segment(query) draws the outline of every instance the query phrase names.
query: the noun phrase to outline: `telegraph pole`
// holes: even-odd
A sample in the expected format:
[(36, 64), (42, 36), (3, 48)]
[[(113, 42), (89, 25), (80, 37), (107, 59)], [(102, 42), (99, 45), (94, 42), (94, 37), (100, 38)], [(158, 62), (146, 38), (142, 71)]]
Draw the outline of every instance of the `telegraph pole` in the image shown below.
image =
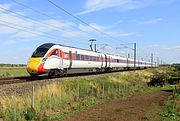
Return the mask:
[(153, 64), (153, 53), (151, 53), (151, 68)]
[(95, 43), (95, 52), (97, 52), (97, 45)]
[(137, 49), (136, 45), (137, 46), (135, 42), (134, 44), (134, 71), (136, 68), (136, 59)]
[(157, 66), (159, 66), (159, 56), (157, 59)]
[[(137, 50), (137, 44), (135, 43), (129, 43), (125, 44), (119, 44), (122, 45), (126, 45), (133, 44), (135, 46), (132, 48), (129, 49), (132, 49), (134, 52), (134, 71), (136, 68), (136, 62)], [(126, 46), (125, 48), (129, 48), (129, 47)], [(128, 56), (129, 56), (129, 55), (128, 54)]]
[[(94, 41), (96, 41), (96, 39), (90, 39), (89, 41), (91, 41), (90, 47), (91, 51), (93, 51), (92, 45)], [(95, 51), (96, 51), (96, 47), (95, 47)], [(95, 45), (96, 46), (96, 45)]]
[(128, 52), (128, 58), (130, 58), (130, 54)]

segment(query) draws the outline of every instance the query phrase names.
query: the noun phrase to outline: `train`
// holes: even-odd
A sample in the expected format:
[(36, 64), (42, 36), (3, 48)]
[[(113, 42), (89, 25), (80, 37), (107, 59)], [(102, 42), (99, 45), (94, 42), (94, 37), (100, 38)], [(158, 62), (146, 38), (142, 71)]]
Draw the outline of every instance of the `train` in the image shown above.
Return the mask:
[(98, 52), (93, 51), (64, 45), (51, 43), (45, 43), (36, 48), (29, 60), (27, 64), (27, 69), (28, 73), (32, 76), (46, 75), (51, 77), (62, 76), (66, 74), (73, 72), (77, 73), (86, 72), (108, 72), (120, 70), (140, 69), (158, 66), (154, 63), (149, 62), (140, 60), (136, 60), (135, 65), (136, 65), (134, 69), (134, 59), (123, 57), (116, 55)]

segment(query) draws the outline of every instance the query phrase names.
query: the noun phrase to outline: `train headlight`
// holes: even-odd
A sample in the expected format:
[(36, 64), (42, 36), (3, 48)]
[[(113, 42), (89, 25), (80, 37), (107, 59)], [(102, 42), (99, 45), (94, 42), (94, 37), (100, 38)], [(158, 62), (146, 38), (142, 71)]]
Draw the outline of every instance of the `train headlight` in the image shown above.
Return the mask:
[(44, 58), (43, 57), (42, 62), (45, 62), (47, 59), (48, 58)]

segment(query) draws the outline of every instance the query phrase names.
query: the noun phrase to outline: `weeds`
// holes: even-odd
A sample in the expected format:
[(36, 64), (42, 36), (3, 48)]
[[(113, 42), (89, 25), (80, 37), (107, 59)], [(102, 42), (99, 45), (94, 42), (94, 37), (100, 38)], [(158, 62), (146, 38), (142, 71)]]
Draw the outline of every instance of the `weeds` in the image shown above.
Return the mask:
[(60, 82), (54, 82), (50, 84), (40, 88), (35, 86), (35, 97), (34, 101), (35, 103), (33, 111), (31, 105), (32, 95), (31, 93), (18, 96), (12, 96), (14, 97), (7, 96), (1, 97), (0, 102), (0, 107), (2, 107), (2, 110), (0, 110), (0, 116), (5, 120), (18, 120), (22, 121), (29, 120), (48, 120), (62, 118), (75, 113), (89, 106), (96, 104), (102, 100), (121, 99), (128, 96), (136, 94), (138, 92), (144, 91), (145, 83), (150, 77), (152, 70), (149, 71), (135, 72), (125, 72), (112, 76), (102, 76), (94, 79), (71, 80)]
[(172, 95), (169, 97), (168, 103), (164, 112), (160, 114), (163, 116), (163, 117), (165, 121), (179, 121), (180, 119), (180, 112), (179, 107), (180, 109), (179, 105), (177, 105), (180, 99), (180, 93), (177, 93), (174, 98)]

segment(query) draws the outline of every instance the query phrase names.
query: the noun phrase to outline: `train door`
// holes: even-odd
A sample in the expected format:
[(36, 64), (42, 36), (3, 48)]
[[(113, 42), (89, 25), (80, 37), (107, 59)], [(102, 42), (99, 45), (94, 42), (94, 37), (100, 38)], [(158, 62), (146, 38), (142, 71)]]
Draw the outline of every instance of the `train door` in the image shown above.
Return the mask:
[(129, 61), (127, 57), (127, 69), (129, 66)]
[(107, 68), (107, 55), (105, 53), (105, 68)]
[(102, 65), (101, 63), (101, 68), (103, 68), (103, 58), (101, 54), (101, 61)]
[(108, 62), (109, 62), (108, 66), (110, 69), (110, 65), (111, 59), (109, 55)]
[(69, 51), (69, 69), (71, 69), (72, 65), (72, 51)]
[(59, 50), (59, 54), (60, 60), (59, 59), (60, 63), (60, 68), (63, 67), (63, 61), (62, 52), (63, 51)]

